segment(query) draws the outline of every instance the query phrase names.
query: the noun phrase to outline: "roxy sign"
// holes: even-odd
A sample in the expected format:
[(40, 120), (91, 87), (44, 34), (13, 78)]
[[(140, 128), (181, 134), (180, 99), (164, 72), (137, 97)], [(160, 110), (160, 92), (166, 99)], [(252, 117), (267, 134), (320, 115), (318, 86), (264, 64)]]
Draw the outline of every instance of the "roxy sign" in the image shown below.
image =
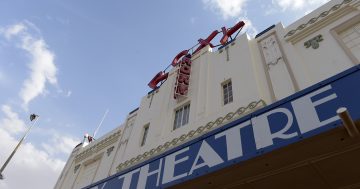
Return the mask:
[[(232, 35), (243, 28), (245, 24), (243, 21), (240, 21), (232, 27), (227, 29), (226, 27), (221, 27), (221, 32), (217, 30), (215, 30), (205, 39), (200, 38), (198, 41), (197, 47), (191, 55), (190, 50), (190, 49), (182, 51), (175, 56), (171, 64), (174, 67), (181, 63), (182, 63), (182, 58), (188, 56), (187, 58), (191, 58), (192, 55), (195, 54), (208, 45), (212, 48), (215, 47), (211, 42), (219, 33), (222, 33), (222, 36), (219, 42), (220, 42), (221, 45), (226, 45), (228, 42), (229, 38), (232, 39)], [(156, 89), (159, 83), (164, 81), (168, 78), (169, 74), (164, 71), (160, 71), (160, 72), (156, 74), (153, 78), (148, 84), (148, 86), (152, 89)], [(179, 95), (175, 93), (174, 97), (178, 96)], [(218, 46), (220, 45), (215, 45)]]

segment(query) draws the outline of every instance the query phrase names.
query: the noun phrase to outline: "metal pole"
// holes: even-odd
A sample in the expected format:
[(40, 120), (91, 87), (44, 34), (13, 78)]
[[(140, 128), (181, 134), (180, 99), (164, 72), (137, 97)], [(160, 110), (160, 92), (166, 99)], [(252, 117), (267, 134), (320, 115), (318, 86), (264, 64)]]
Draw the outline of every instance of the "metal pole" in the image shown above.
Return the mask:
[(10, 161), (20, 146), (24, 139), (25, 139), (32, 128), (36, 123), (38, 119), (39, 116), (37, 115), (35, 115), (35, 119), (33, 123), (28, 129), (17, 145), (8, 158), (2, 167), (1, 166), (0, 173), (0, 178), (1, 180), (5, 178), (3, 177), (2, 173), (6, 167), (7, 165)]
[(95, 135), (96, 135), (103, 122), (109, 111), (109, 109), (107, 109), (102, 118), (101, 121), (98, 126), (94, 132), (92, 137), (95, 139)]
[(346, 130), (351, 137), (355, 137), (360, 135), (359, 131), (350, 115), (347, 109), (348, 108), (342, 107), (337, 110), (338, 117), (339, 116), (340, 117)]

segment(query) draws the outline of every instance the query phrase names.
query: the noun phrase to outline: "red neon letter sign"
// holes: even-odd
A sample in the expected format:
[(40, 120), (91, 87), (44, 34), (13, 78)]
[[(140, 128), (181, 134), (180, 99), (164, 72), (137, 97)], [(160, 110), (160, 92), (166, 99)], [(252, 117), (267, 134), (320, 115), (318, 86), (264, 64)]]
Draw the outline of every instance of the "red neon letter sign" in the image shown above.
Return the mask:
[(226, 27), (222, 27), (222, 30), (223, 36), (220, 41), (221, 44), (224, 45), (227, 43), (229, 36), (228, 34), (227, 36), (227, 31)]
[(221, 44), (224, 45), (227, 43), (229, 37), (234, 33), (245, 25), (246, 24), (242, 21), (239, 22), (234, 26), (228, 30), (227, 31), (226, 27), (222, 27), (222, 30), (223, 36), (220, 41)]
[(215, 37), (218, 33), (218, 31), (216, 30), (214, 31), (204, 40), (200, 38), (198, 41), (199, 41), (200, 46), (195, 50), (193, 54), (197, 53), (200, 50), (208, 45), (210, 45), (211, 48), (215, 47), (210, 43), (213, 38), (215, 38)]
[(174, 95), (174, 97), (176, 100), (178, 96), (184, 96), (187, 94), (190, 80), (191, 64), (191, 58), (184, 56), (180, 62), (180, 67), (178, 70), (178, 75), (176, 79)]
[(168, 73), (165, 73), (163, 71), (159, 72), (149, 83), (148, 86), (153, 89), (155, 89), (156, 88), (158, 83), (168, 78)]
[(175, 67), (180, 59), (182, 57), (188, 54), (188, 50), (184, 50), (178, 54), (173, 60), (171, 65)]

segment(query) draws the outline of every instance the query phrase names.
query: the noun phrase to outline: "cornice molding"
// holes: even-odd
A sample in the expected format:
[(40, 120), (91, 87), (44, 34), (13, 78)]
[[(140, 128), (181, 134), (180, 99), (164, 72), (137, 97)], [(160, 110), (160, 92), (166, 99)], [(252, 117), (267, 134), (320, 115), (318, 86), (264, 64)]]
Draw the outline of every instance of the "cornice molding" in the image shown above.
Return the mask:
[(267, 106), (266, 105), (265, 101), (261, 99), (262, 100), (252, 102), (245, 107), (238, 108), (235, 112), (231, 112), (222, 117), (217, 118), (215, 121), (208, 122), (206, 125), (198, 127), (197, 129), (189, 131), (187, 134), (184, 134), (152, 149), (131, 159), (119, 164), (117, 167), (117, 173), (135, 164), (150, 158), (163, 152), (170, 148), (189, 140), (204, 134), (214, 128), (225, 124), (234, 119), (245, 115), (254, 111), (261, 107)]
[(98, 142), (93, 146), (90, 147), (77, 155), (76, 155), (75, 159), (75, 163), (79, 163), (79, 162), (84, 160), (100, 151), (114, 143), (118, 140), (121, 135), (121, 130), (118, 131), (106, 138)]
[(287, 41), (289, 41), (293, 43), (295, 43), (299, 41), (305, 37), (318, 30), (330, 23), (346, 14), (349, 14), (354, 7), (348, 6), (344, 6), (358, 0), (343, 0), (342, 2), (333, 6), (328, 10), (321, 13), (316, 17), (314, 17), (308, 20), (309, 21), (300, 25), (295, 29), (289, 31), (284, 37)]

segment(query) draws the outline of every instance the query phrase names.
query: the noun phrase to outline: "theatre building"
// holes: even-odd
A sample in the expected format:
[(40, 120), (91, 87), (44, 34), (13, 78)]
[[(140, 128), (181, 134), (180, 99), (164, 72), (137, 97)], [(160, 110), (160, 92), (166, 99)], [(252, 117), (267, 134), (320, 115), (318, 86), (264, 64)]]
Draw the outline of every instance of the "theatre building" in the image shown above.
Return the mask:
[(360, 188), (360, 26), (360, 0), (333, 0), (286, 27), (279, 23), (271, 26), (251, 39), (246, 33), (239, 33), (244, 25), (242, 21), (233, 25), (209, 31), (209, 36), (201, 36), (197, 45), (191, 48), (174, 52), (174, 58), (168, 70), (154, 73), (154, 79), (149, 78), (149, 93), (144, 95), (138, 108), (130, 112), (122, 124), (102, 137), (90, 142), (86, 139), (73, 150), (56, 184), (54, 189), (142, 189), (163, 188), (186, 189), (223, 189), (238, 188), (242, 189), (295, 188)]

